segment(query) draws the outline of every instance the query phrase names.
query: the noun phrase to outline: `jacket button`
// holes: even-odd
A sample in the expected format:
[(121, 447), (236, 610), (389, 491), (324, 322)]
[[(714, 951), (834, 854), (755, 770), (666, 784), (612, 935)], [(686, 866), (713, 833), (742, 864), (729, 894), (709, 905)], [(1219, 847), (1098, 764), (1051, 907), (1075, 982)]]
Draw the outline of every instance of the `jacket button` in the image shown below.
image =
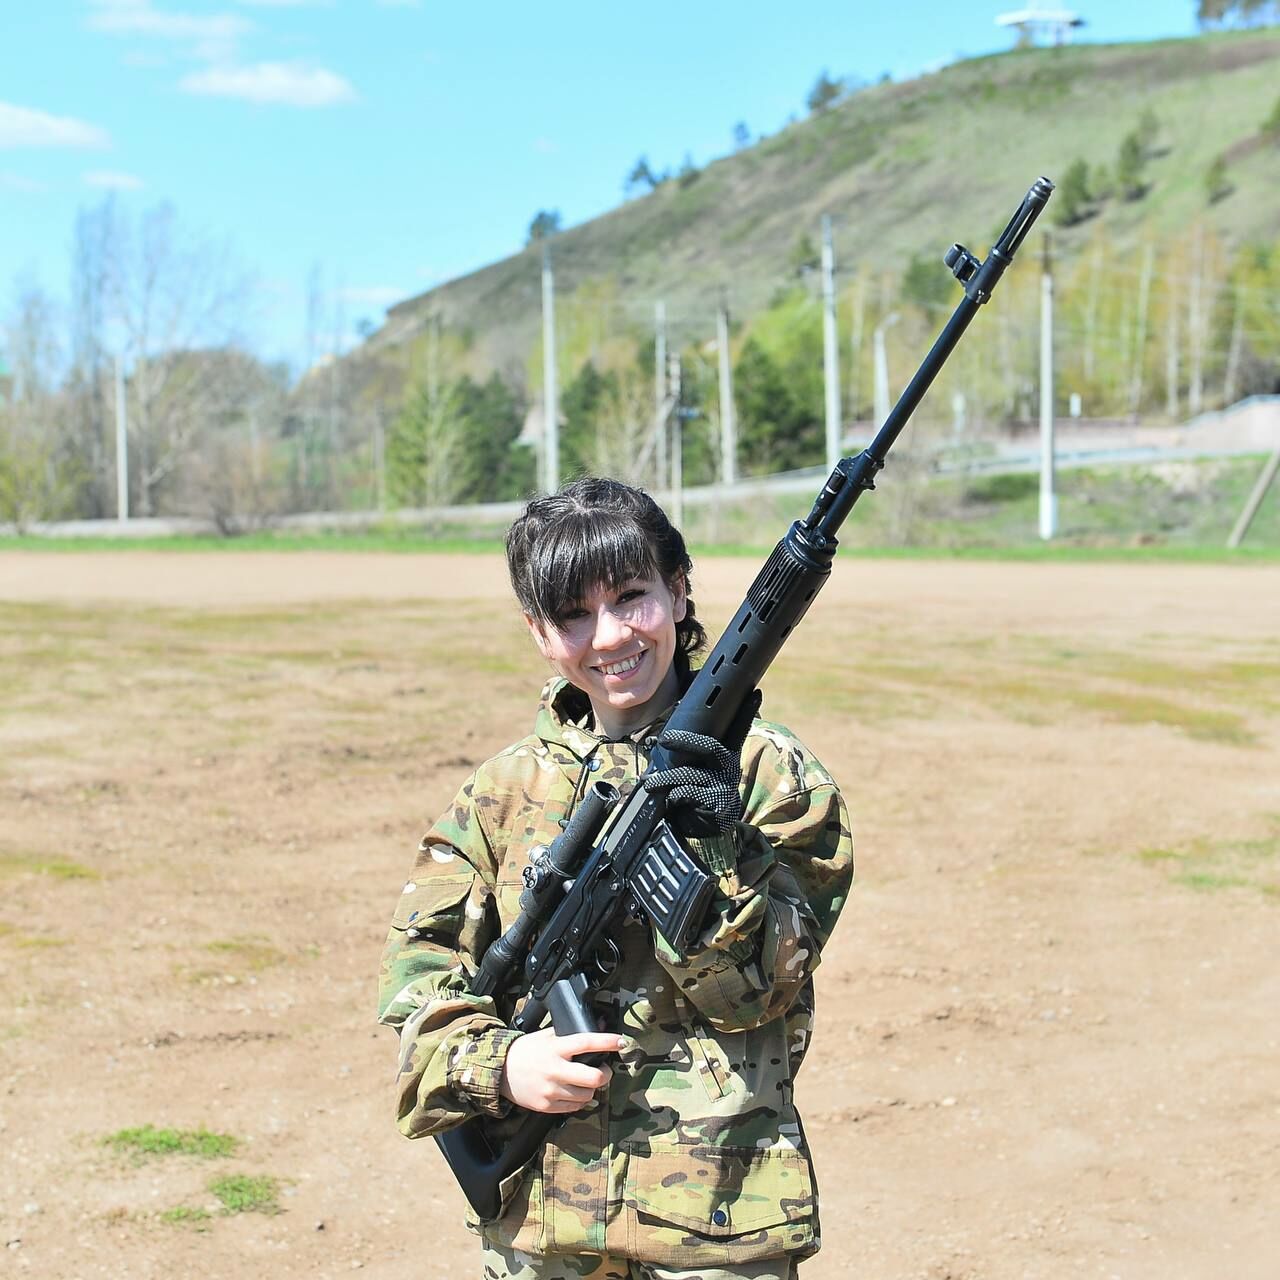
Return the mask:
[(728, 1216), (724, 1210), (718, 1209), (712, 1213), (711, 1218), (712, 1222), (717, 1226), (725, 1226), (728, 1221)]
[(592, 758), (589, 763), (589, 770), (593, 772), (598, 771), (602, 766), (602, 761), (598, 756)]

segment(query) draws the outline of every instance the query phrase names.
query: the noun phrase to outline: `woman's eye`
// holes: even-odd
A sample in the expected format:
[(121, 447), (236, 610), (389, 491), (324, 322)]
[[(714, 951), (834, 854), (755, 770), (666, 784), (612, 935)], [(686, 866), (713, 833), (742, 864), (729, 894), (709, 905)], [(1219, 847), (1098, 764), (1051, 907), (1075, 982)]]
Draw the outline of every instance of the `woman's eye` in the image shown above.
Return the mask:
[(635, 588), (624, 591), (619, 598), (620, 602), (628, 602), (641, 597), (645, 594), (644, 590), (640, 588)]

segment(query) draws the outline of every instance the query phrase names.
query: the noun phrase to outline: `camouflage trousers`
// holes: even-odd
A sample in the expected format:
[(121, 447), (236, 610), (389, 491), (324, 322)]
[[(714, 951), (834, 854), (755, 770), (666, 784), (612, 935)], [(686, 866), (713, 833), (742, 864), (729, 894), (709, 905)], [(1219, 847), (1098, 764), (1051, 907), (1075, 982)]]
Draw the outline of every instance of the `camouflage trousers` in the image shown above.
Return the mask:
[(680, 1268), (655, 1265), (635, 1260), (588, 1253), (569, 1255), (540, 1255), (507, 1248), (485, 1240), (483, 1246), (483, 1280), (798, 1280), (797, 1261), (791, 1256), (739, 1264), (728, 1268), (716, 1266)]

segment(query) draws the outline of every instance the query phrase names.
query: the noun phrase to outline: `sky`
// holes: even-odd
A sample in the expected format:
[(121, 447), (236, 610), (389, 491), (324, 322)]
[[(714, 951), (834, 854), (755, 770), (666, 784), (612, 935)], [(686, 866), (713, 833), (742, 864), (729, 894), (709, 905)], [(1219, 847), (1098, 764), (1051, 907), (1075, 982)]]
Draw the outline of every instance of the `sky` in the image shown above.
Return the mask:
[[(328, 325), (349, 348), (361, 320), (380, 323), (386, 306), (519, 250), (538, 209), (559, 209), (566, 227), (595, 217), (622, 201), (624, 177), (642, 153), (656, 169), (677, 169), (688, 154), (699, 166), (731, 150), (738, 121), (757, 137), (805, 114), (805, 99), (819, 72), (860, 81), (908, 78), (958, 59), (1008, 48), (1012, 38), (993, 19), (1023, 2), (984, 4), (966, 0), (653, 1), (646, 5), (565, 0), (543, 5), (393, 0), (0, 0), (0, 316), (9, 312), (18, 288), (38, 285), (65, 310), (76, 212), (111, 196), (130, 217), (167, 203), (187, 236), (220, 245), (256, 283), (244, 321), (245, 342), (269, 358), (302, 364), (310, 280), (321, 282)], [(1078, 39), (1109, 42), (1194, 35), (1194, 0), (1083, 0), (1075, 9), (1088, 22)]]

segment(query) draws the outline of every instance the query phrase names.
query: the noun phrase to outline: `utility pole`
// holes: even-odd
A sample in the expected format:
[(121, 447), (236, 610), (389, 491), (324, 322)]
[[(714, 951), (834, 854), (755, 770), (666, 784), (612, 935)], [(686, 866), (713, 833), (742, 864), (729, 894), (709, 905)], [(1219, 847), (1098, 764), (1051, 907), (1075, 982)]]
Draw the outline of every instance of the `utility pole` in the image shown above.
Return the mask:
[(874, 384), (873, 389), (875, 429), (879, 429), (887, 418), (890, 410), (890, 403), (886, 349), (884, 335), (886, 329), (898, 321), (899, 317), (898, 312), (892, 312), (879, 323), (873, 333)]
[(554, 302), (554, 283), (549, 244), (544, 244), (542, 270), (544, 407), (543, 490), (549, 494), (559, 487), (558, 415), (557, 395)]
[(384, 511), (386, 507), (385, 435), (381, 409), (375, 409), (373, 421), (373, 453), (375, 494), (376, 506), (379, 511)]
[(830, 215), (824, 215), (822, 221), (822, 268), (824, 311), (824, 368), (826, 443), (826, 466), (832, 470), (841, 459), (840, 438), (840, 402), (834, 276), (834, 256)]
[(1052, 539), (1056, 531), (1056, 499), (1054, 491), (1053, 348), (1053, 284), (1050, 253), (1050, 235), (1045, 233), (1043, 244), (1041, 295), (1040, 406), (1041, 445), (1041, 462), (1039, 504), (1039, 535), (1042, 540)]
[(115, 416), (116, 440), (117, 519), (122, 523), (129, 520), (128, 478), (127, 414), (124, 375), (121, 357), (117, 354), (115, 361)]
[(671, 355), (669, 363), (671, 453), (671, 493), (672, 521), (676, 528), (681, 528), (683, 524), (682, 430), (683, 423), (682, 408), (682, 369), (679, 355)]
[(665, 302), (660, 301), (655, 304), (655, 400), (656, 488), (660, 489), (664, 486), (666, 478), (666, 436), (669, 407), (667, 403), (667, 342)]
[(723, 486), (736, 484), (736, 451), (737, 447), (729, 341), (729, 316), (726, 298), (722, 294), (720, 307), (717, 313), (717, 336), (719, 383), (719, 403), (721, 432), (720, 447), (721, 458), (720, 481)]

